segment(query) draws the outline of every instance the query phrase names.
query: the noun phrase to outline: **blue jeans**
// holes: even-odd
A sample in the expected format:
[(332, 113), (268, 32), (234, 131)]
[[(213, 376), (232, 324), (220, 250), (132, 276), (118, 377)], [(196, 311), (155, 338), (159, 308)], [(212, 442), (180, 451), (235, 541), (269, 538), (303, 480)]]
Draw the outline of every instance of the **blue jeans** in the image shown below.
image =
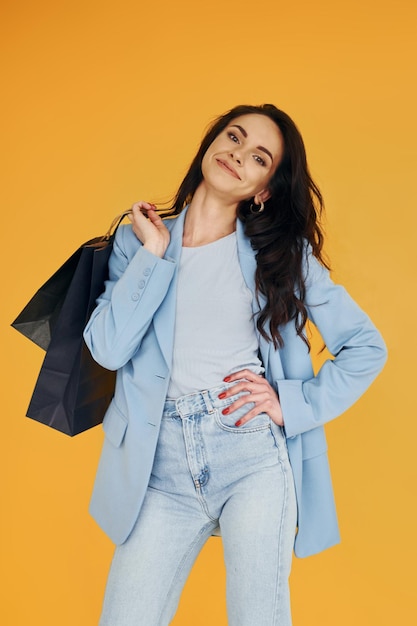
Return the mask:
[(116, 548), (108, 580), (100, 626), (166, 626), (173, 619), (183, 587), (194, 561), (207, 539), (219, 528), (222, 536), (227, 579), (228, 626), (290, 626), (291, 620), (288, 580), (290, 572), (296, 521), (296, 506), (293, 479), (282, 429), (273, 423), (266, 414), (261, 414), (242, 426), (236, 428), (233, 424), (249, 410), (246, 406), (226, 417), (220, 412), (237, 397), (219, 400), (218, 395), (230, 385), (166, 401), (154, 464), (146, 497), (136, 524), (127, 541)]

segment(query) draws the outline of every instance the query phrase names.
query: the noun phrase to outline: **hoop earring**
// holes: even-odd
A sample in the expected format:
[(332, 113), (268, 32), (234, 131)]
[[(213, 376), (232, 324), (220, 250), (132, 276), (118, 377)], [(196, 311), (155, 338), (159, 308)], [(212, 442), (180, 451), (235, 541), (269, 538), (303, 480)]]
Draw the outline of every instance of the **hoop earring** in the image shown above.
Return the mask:
[[(265, 207), (264, 206), (264, 202), (260, 201), (262, 202), (258, 205), (254, 204), (256, 203), (251, 203), (249, 209), (251, 213), (255, 215), (263, 212)], [(258, 208), (255, 210), (254, 206)]]

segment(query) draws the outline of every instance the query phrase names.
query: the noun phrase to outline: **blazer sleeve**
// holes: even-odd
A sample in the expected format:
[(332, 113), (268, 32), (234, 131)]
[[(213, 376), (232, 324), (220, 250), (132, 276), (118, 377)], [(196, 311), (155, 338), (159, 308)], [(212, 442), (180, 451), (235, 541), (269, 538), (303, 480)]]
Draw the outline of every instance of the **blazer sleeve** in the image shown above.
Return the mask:
[(110, 370), (118, 369), (127, 363), (139, 347), (156, 311), (165, 297), (175, 271), (175, 262), (157, 257), (142, 247), (129, 226), (123, 226), (118, 229), (109, 261), (109, 279), (105, 285), (105, 292), (97, 299), (97, 304), (84, 330), (84, 339), (94, 359), (101, 365)]
[(306, 305), (309, 318), (317, 327), (328, 349), (334, 358), (327, 360), (322, 366), (316, 376), (306, 380), (289, 379), (277, 381), (278, 392), (284, 418), (286, 437), (293, 437), (323, 424), (341, 414), (356, 402), (383, 368), (387, 357), (386, 346), (380, 334), (369, 318), (354, 301), (342, 286), (335, 284), (330, 277), (329, 272), (309, 253), (305, 262), (306, 277)]

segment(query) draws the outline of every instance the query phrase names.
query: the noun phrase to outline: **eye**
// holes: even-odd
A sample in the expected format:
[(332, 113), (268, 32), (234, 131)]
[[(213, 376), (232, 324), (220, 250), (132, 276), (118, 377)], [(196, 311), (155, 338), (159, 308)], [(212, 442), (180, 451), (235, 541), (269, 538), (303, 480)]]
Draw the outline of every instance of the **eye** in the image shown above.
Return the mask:
[(239, 143), (239, 139), (238, 138), (234, 133), (230, 131), (230, 132), (227, 133), (228, 137), (235, 143)]
[(258, 155), (254, 155), (254, 158), (256, 162), (260, 164), (260, 165), (264, 167), (266, 164), (265, 160), (261, 157)]

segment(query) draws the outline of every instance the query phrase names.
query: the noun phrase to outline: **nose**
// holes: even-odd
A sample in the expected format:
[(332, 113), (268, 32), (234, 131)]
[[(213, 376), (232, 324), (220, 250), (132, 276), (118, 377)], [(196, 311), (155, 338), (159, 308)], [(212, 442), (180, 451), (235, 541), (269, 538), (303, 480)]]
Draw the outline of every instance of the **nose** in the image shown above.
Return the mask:
[(236, 162), (240, 165), (242, 164), (242, 157), (239, 151), (237, 149), (232, 152), (230, 152), (230, 157)]

